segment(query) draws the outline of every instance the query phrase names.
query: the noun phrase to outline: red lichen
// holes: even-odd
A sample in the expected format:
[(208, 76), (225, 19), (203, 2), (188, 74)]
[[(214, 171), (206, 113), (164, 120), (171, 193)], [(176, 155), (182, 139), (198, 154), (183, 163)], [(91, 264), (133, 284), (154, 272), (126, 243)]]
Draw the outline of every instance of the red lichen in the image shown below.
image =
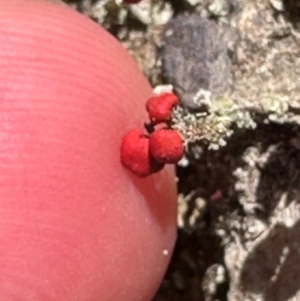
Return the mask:
[(163, 93), (159, 95), (149, 98), (146, 103), (146, 109), (149, 115), (151, 122), (155, 124), (169, 121), (171, 118), (172, 114), (172, 110), (177, 104), (178, 106), (179, 101), (176, 95), (168, 92), (169, 93)]
[(150, 151), (153, 157), (159, 162), (167, 164), (174, 164), (178, 162), (183, 156), (184, 150), (182, 140), (179, 134), (175, 130), (171, 129), (158, 129), (151, 134), (149, 139), (149, 143)]
[(149, 148), (149, 137), (143, 134), (142, 130), (136, 129), (132, 129), (124, 135), (121, 145), (120, 153), (122, 165), (131, 171), (131, 172), (140, 177), (144, 177), (148, 176), (153, 173), (160, 171), (164, 167), (163, 163), (156, 161), (150, 153)]

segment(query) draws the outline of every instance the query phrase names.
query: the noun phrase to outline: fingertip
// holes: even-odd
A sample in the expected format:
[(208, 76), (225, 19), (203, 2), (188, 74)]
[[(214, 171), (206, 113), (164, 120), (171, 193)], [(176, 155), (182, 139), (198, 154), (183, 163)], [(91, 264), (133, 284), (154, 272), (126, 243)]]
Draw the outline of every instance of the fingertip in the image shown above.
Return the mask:
[[(11, 295), (13, 288), (29, 298), (43, 293), (45, 301), (53, 295), (58, 300), (88, 300), (98, 298), (106, 300), (149, 300), (158, 286), (168, 263), (176, 235), (175, 221), (176, 217), (175, 187), (171, 173), (167, 170), (145, 179), (138, 178), (130, 174), (121, 166), (119, 153), (121, 140), (126, 131), (134, 127), (142, 127), (147, 117), (144, 105), (146, 100), (151, 94), (151, 88), (129, 55), (116, 40), (96, 24), (66, 7), (48, 2), (14, 0), (0, 1), (0, 60), (3, 67), (0, 72), (0, 111), (0, 167), (2, 184), (0, 188), (0, 221), (7, 226), (0, 234), (0, 238), (8, 243), (0, 247), (2, 256), (0, 264), (0, 291)], [(5, 285), (8, 275), (18, 282), (17, 287)], [(20, 265), (20, 259), (27, 264)]]

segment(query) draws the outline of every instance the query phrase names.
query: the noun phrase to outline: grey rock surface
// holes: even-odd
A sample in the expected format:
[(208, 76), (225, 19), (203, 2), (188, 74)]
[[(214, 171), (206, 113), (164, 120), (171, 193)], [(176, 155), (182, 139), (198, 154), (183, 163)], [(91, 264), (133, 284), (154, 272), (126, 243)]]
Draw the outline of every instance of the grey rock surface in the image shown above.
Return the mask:
[(213, 96), (221, 96), (229, 91), (232, 76), (230, 70), (231, 63), (228, 54), (227, 42), (230, 37), (230, 29), (225, 25), (219, 25), (215, 22), (199, 16), (180, 16), (170, 21), (166, 26), (164, 30), (164, 45), (162, 51), (163, 74), (167, 83), (172, 84), (179, 95), (183, 106), (190, 108), (196, 108), (200, 105), (197, 102), (197, 93), (202, 89), (211, 92)]

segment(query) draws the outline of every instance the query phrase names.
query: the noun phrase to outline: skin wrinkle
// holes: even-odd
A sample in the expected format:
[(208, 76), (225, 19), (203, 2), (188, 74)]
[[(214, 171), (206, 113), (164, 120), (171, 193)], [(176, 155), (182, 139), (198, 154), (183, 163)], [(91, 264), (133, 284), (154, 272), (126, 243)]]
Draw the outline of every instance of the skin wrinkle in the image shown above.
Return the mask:
[[(84, 61), (86, 57), (90, 57), (91, 54), (89, 53), (81, 57), (77, 57), (79, 56), (74, 54), (78, 53), (77, 52), (75, 48), (73, 57), (71, 52), (69, 62), (68, 59), (63, 59), (65, 60), (64, 64), (67, 65), (72, 65), (74, 66), (70, 69), (74, 71), (69, 75), (73, 77), (73, 73), (76, 75), (78, 68), (78, 64), (80, 65), (81, 61)], [(110, 71), (115, 67), (108, 64), (104, 60), (102, 63), (102, 67), (108, 65), (109, 69), (105, 70), (100, 74), (105, 74), (106, 80), (108, 82), (112, 82), (111, 78), (109, 77), (114, 77), (114, 73)], [(51, 48), (47, 51), (52, 54), (51, 55), (51, 60), (55, 59), (56, 56), (58, 58), (63, 57), (59, 51), (59, 49), (51, 49)], [(95, 86), (93, 79), (100, 82), (104, 80), (100, 78), (97, 78), (97, 74), (99, 73), (95, 68), (90, 68), (88, 67), (89, 70), (93, 70), (95, 69), (95, 74), (91, 77), (92, 79), (90, 86)], [(127, 88), (127, 85), (125, 85), (120, 81), (114, 83), (123, 90), (123, 89)], [(28, 70), (27, 64), (27, 59), (25, 56), (24, 62), (25, 66), (21, 66), (23, 70)], [(50, 71), (44, 68), (41, 68), (42, 72), (48, 72)], [(106, 90), (109, 95), (111, 91), (109, 86)], [(24, 53), (31, 53), (31, 47)], [(37, 70), (38, 70), (33, 63), (32, 69)], [(62, 68), (61, 72), (65, 72), (66, 71)], [(104, 57), (109, 57), (105, 53)], [(52, 66), (52, 64), (48, 62), (48, 65)], [(124, 78), (129, 75), (124, 74)], [(42, 63), (39, 59), (38, 64)], [(132, 94), (135, 90), (136, 89), (132, 89)], [(111, 52), (111, 50), (106, 50), (107, 52)], [(13, 64), (11, 64), (10, 67), (13, 68)], [(89, 90), (94, 90), (92, 89), (86, 88)], [(98, 51), (102, 51), (104, 49), (102, 49)], [(113, 58), (112, 61), (116, 61)], [(132, 96), (132, 98), (134, 98), (134, 94)], [(28, 77), (25, 77), (25, 81), (26, 79)], [(20, 61), (17, 62), (20, 64)], [(29, 63), (32, 65), (32, 62)], [(50, 35), (50, 31), (48, 34)], [(70, 39), (70, 37), (67, 38)], [(115, 64), (118, 65), (118, 63)], [(85, 74), (84, 71), (83, 74)], [(103, 91), (100, 92), (103, 93)], [(14, 54), (17, 55), (19, 54)]]

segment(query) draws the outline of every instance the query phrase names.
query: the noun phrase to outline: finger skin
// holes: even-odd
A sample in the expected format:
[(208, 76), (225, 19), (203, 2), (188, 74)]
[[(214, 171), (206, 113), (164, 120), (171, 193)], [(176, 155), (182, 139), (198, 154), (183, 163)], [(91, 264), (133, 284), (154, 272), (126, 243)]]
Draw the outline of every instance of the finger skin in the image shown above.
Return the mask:
[(0, 242), (0, 300), (45, 301), (52, 300), (79, 301), (131, 301), (150, 300), (159, 285), (168, 264), (176, 235), (175, 223), (176, 217), (175, 190), (171, 172), (167, 170), (145, 179), (138, 179), (123, 168), (119, 160), (119, 149), (122, 136), (126, 131), (134, 127), (141, 127), (146, 118), (144, 102), (151, 94), (151, 89), (133, 61), (118, 42), (96, 24), (63, 5), (33, 0), (0, 0)]

